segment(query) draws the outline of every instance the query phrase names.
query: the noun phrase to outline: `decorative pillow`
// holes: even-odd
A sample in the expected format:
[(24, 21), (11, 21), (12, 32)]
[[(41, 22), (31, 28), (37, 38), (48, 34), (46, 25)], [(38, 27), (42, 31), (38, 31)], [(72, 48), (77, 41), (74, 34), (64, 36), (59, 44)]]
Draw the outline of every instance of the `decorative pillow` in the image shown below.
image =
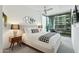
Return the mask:
[(34, 33), (38, 33), (40, 31), (37, 29), (31, 29), (31, 32)]

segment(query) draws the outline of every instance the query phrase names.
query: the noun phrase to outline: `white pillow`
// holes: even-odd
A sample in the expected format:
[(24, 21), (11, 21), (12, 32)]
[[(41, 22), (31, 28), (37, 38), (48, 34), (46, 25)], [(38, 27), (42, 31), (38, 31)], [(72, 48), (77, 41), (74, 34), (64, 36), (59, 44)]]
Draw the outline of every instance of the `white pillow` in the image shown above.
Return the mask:
[(25, 33), (31, 33), (31, 28), (24, 28)]

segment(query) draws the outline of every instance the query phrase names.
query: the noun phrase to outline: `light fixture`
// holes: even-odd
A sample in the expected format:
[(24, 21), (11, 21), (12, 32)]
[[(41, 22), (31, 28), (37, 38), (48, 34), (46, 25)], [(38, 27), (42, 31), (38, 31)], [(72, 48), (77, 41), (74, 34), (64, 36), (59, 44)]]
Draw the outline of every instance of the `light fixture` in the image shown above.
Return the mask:
[(11, 30), (19, 30), (20, 29), (20, 25), (18, 24), (11, 24)]
[(20, 30), (20, 25), (18, 24), (11, 24), (11, 29), (13, 32), (14, 37), (18, 36), (17, 35), (17, 30)]

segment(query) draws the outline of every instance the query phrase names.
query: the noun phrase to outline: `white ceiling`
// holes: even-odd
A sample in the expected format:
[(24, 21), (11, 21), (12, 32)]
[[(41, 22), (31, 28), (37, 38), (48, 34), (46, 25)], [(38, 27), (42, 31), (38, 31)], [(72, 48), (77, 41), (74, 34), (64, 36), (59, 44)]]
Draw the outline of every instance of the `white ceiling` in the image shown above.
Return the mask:
[[(70, 11), (70, 9), (74, 9), (74, 5), (46, 5), (46, 7), (47, 9), (52, 8), (54, 8), (46, 13), (48, 14), (46, 15), (51, 15), (61, 13)], [(38, 11), (42, 13), (43, 13), (44, 9), (44, 5), (29, 5), (31, 6), (26, 6), (28, 7)]]
[[(67, 12), (70, 11), (70, 9), (73, 9), (74, 8), (74, 5), (45, 5), (48, 10), (49, 8), (53, 8), (53, 9), (47, 12), (47, 15), (53, 15), (53, 14), (58, 14), (59, 13)], [(28, 8), (33, 9), (36, 11), (40, 12), (41, 14), (44, 13), (44, 5), (19, 5), (19, 6), (17, 4), (18, 8), (17, 9), (20, 8), (20, 9), (24, 9), (24, 8), (27, 9), (27, 6)], [(7, 7), (7, 6), (4, 6), (4, 7)], [(15, 7), (13, 6), (13, 7)], [(16, 6), (16, 5), (15, 5)], [(8, 6), (9, 7), (9, 6)], [(20, 7), (21, 6), (21, 7)]]

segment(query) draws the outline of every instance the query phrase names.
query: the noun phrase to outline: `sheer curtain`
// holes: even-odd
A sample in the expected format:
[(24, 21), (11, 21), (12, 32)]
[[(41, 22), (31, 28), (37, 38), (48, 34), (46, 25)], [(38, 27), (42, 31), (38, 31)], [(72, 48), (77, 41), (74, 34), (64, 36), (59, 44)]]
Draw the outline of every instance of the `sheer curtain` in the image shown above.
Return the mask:
[(43, 25), (42, 31), (46, 31), (46, 16), (43, 16), (42, 14), (42, 27)]

